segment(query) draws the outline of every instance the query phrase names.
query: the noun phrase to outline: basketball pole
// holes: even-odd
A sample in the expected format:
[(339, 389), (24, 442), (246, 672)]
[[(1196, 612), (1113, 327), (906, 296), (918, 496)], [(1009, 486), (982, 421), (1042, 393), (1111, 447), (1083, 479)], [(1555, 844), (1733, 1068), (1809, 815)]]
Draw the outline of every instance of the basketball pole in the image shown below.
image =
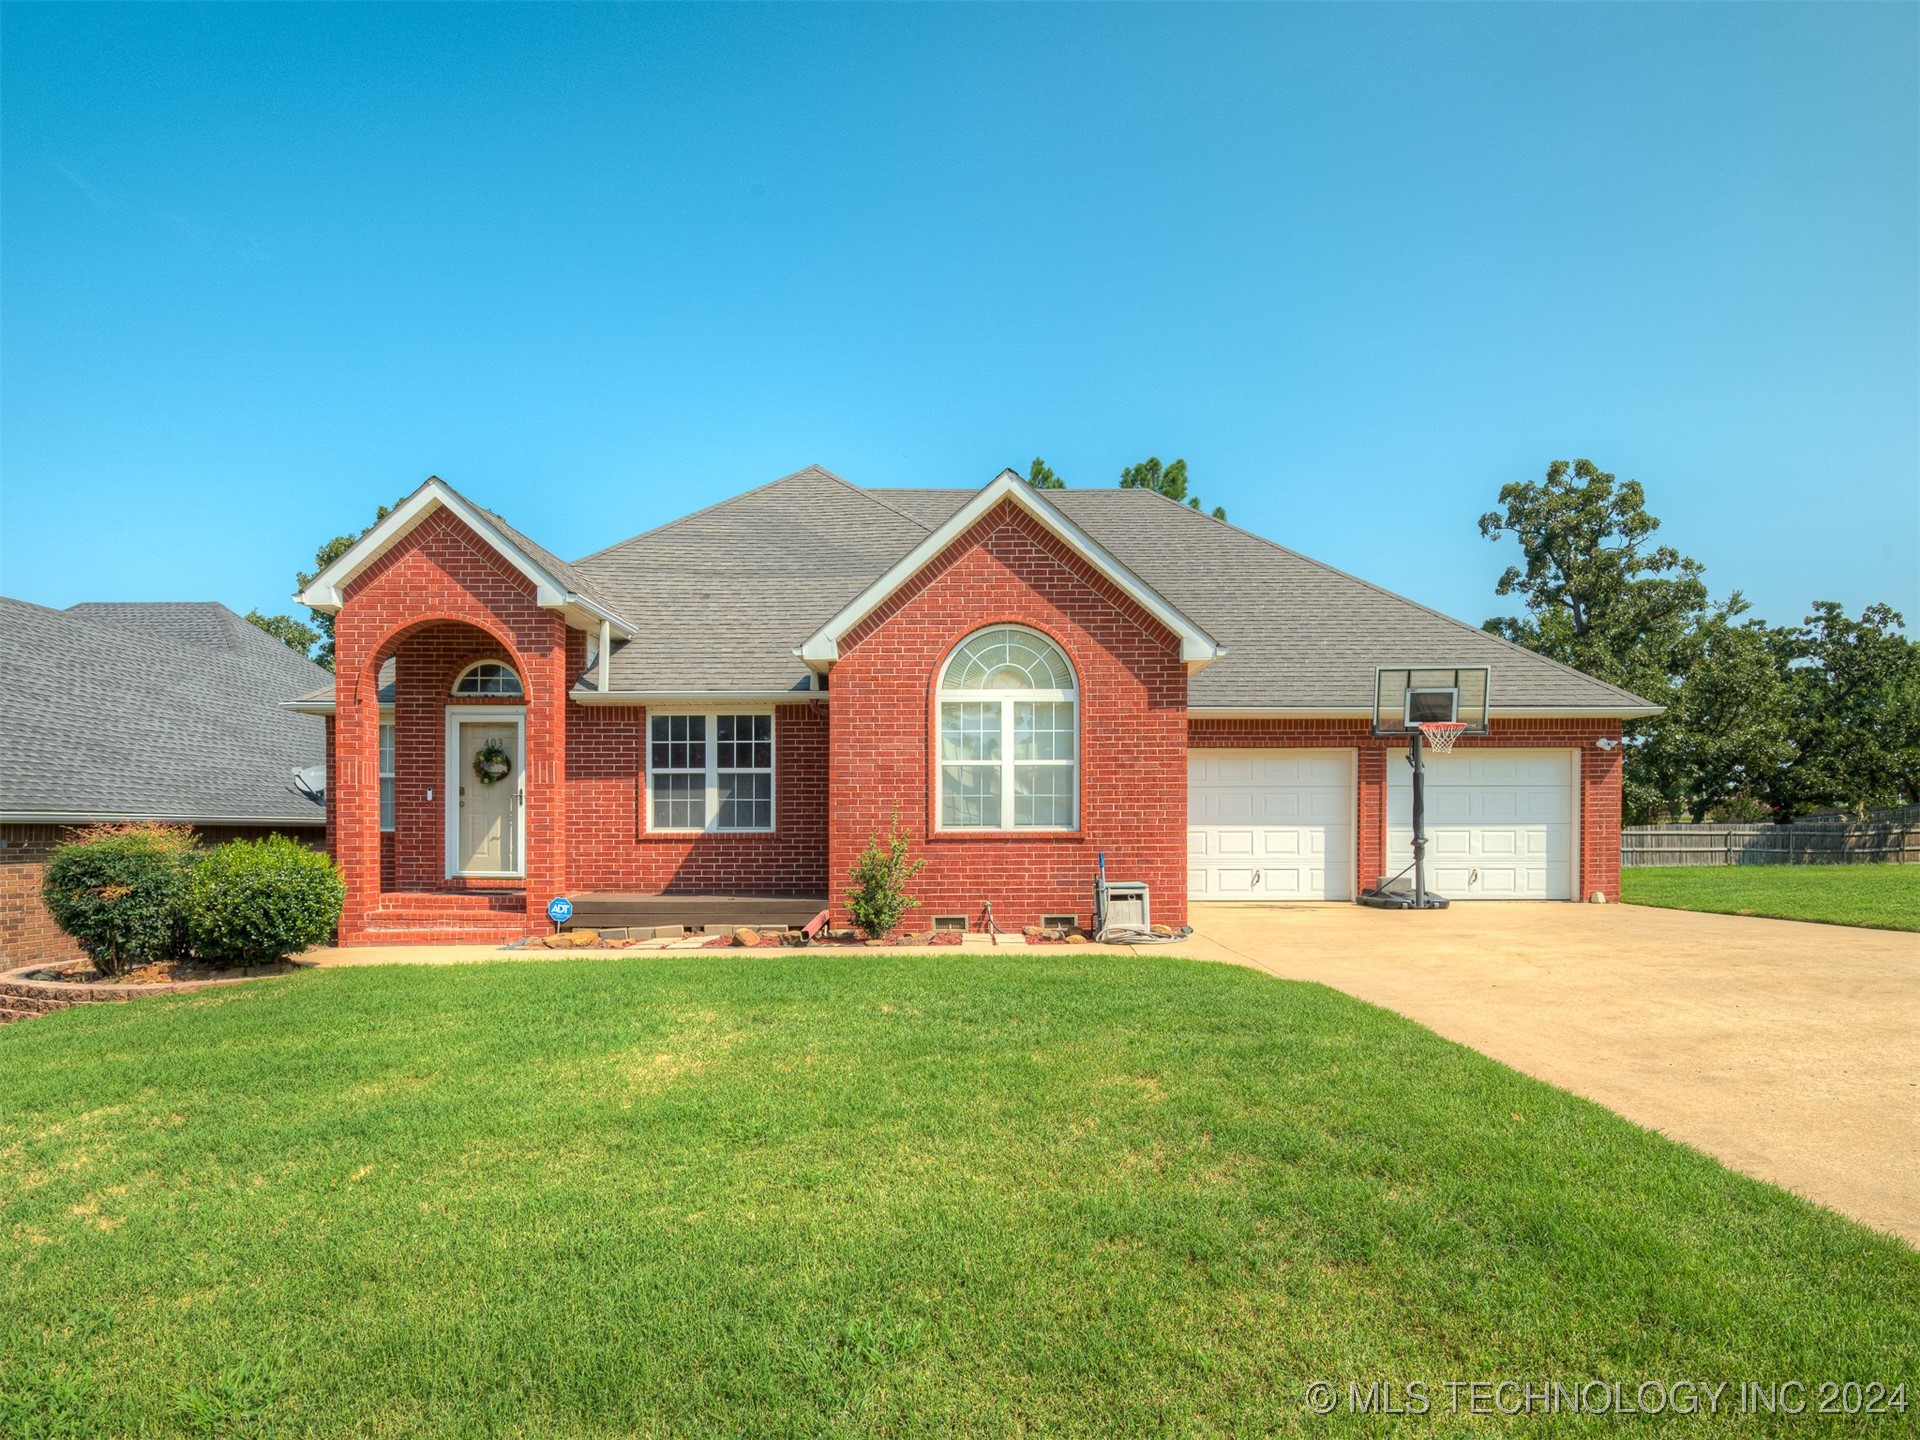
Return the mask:
[(1409, 761), (1413, 771), (1412, 786), (1412, 844), (1414, 860), (1414, 909), (1426, 909), (1426, 898), (1424, 886), (1424, 856), (1427, 843), (1424, 822), (1424, 788), (1423, 733), (1417, 726), (1411, 730)]

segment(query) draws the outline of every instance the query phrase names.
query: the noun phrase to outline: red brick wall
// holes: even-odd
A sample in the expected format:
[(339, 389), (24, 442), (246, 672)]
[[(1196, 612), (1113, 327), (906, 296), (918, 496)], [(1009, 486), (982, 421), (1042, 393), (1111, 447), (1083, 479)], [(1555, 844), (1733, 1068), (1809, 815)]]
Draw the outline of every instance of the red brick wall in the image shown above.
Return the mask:
[[(65, 842), (74, 827), (63, 825), (0, 824), (0, 970), (31, 964), (47, 963), (80, 957), (81, 951), (57, 926), (39, 897), (46, 862), (54, 847)], [(318, 847), (324, 842), (320, 827), (227, 827), (195, 827), (202, 844), (213, 845), (237, 838), (255, 840), (277, 832)]]
[(444, 719), (448, 688), (458, 668), (473, 659), (496, 658), (514, 666), (525, 686), (525, 912), (541, 928), (546, 900), (566, 889), (566, 693), (575, 675), (563, 618), (536, 605), (532, 584), (444, 509), (417, 525), (350, 586), (336, 621), (336, 714), (329, 791), (335, 853), (349, 888), (342, 942), (362, 941), (381, 907), (382, 840), (378, 826), (378, 670), (388, 654), (396, 655), (396, 832), (393, 841), (393, 883), (403, 888), (443, 885)]
[[(1456, 747), (1579, 748), (1581, 756), (1579, 899), (1600, 891), (1611, 901), (1619, 899), (1621, 784), (1622, 751), (1602, 751), (1593, 742), (1603, 737), (1617, 739), (1622, 731), (1618, 720), (1494, 720), (1489, 736), (1460, 738)], [(1358, 751), (1358, 785), (1356, 827), (1357, 875), (1361, 888), (1375, 883), (1385, 868), (1387, 765), (1389, 751), (1404, 752), (1406, 744), (1372, 736), (1367, 719), (1300, 719), (1216, 720), (1195, 717), (1188, 724), (1188, 744), (1193, 748), (1351, 748)]]
[(765, 834), (648, 834), (645, 821), (646, 710), (638, 707), (570, 706), (568, 750), (570, 877), (575, 889), (805, 895), (826, 893), (828, 721), (826, 704), (777, 705), (774, 712), (775, 831)]
[[(933, 914), (963, 913), (976, 922), (986, 901), (1003, 927), (1034, 923), (1044, 914), (1071, 913), (1090, 921), (1097, 855), (1106, 851), (1110, 877), (1148, 883), (1156, 918), (1179, 924), (1185, 914), (1186, 674), (1174, 637), (1023, 511), (1007, 503), (995, 508), (845, 640), (832, 675), (830, 877), (835, 923), (845, 923), (845, 877), (873, 831), (885, 832), (895, 813), (927, 865), (910, 887), (923, 904), (906, 923), (924, 925)], [(974, 631), (996, 623), (1023, 623), (1051, 637), (1071, 658), (1080, 688), (1081, 759), (1080, 830), (1075, 834), (934, 834), (937, 756), (933, 742), (938, 674), (952, 650)]]

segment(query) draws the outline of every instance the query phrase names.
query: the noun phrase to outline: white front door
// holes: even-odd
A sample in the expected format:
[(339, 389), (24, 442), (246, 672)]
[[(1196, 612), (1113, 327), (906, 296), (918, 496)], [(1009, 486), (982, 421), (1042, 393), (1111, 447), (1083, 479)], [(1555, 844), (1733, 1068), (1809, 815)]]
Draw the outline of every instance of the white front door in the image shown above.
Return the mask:
[(1352, 750), (1233, 750), (1189, 751), (1189, 899), (1197, 901), (1337, 900), (1351, 897), (1355, 811), (1352, 788), (1354, 761)]
[[(1450, 899), (1569, 899), (1573, 897), (1577, 815), (1575, 797), (1579, 752), (1563, 749), (1464, 748), (1447, 756), (1428, 753), (1424, 760), (1427, 846), (1426, 887)], [(1405, 749), (1388, 751), (1388, 876), (1411, 864), (1412, 777)]]
[[(455, 773), (452, 777), (457, 818), (452, 867), (455, 873), (477, 875), (516, 875), (521, 872), (519, 812), (522, 787), (522, 762), (519, 724), (514, 721), (486, 721), (456, 720), (454, 727), (457, 737)], [(476, 761), (491, 745), (507, 757), (508, 772), (493, 783), (484, 783), (476, 769)]]

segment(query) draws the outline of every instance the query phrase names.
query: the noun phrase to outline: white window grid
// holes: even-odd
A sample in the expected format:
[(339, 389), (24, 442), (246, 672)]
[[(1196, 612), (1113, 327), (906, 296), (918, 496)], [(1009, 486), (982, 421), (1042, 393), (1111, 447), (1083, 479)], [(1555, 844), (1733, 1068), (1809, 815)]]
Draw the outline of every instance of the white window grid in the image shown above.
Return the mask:
[(497, 662), (480, 662), (470, 666), (456, 678), (451, 694), (464, 697), (524, 698), (524, 690), (520, 677), (511, 667)]
[(770, 712), (705, 712), (701, 713), (654, 713), (648, 719), (648, 830), (657, 833), (767, 833), (775, 830), (774, 719)]
[(945, 831), (1072, 831), (1078, 827), (1078, 712), (1072, 670), (1058, 647), (1033, 631), (1000, 625), (966, 640), (944, 668), (938, 701), (939, 829)]

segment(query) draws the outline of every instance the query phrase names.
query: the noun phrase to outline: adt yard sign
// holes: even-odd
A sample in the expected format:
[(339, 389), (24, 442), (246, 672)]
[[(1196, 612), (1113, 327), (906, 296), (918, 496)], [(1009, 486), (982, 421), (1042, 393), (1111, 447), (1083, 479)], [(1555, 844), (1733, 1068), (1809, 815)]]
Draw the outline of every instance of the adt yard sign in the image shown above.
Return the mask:
[(573, 917), (574, 906), (570, 899), (563, 897), (555, 897), (549, 902), (546, 913), (551, 921), (557, 925), (566, 923)]

